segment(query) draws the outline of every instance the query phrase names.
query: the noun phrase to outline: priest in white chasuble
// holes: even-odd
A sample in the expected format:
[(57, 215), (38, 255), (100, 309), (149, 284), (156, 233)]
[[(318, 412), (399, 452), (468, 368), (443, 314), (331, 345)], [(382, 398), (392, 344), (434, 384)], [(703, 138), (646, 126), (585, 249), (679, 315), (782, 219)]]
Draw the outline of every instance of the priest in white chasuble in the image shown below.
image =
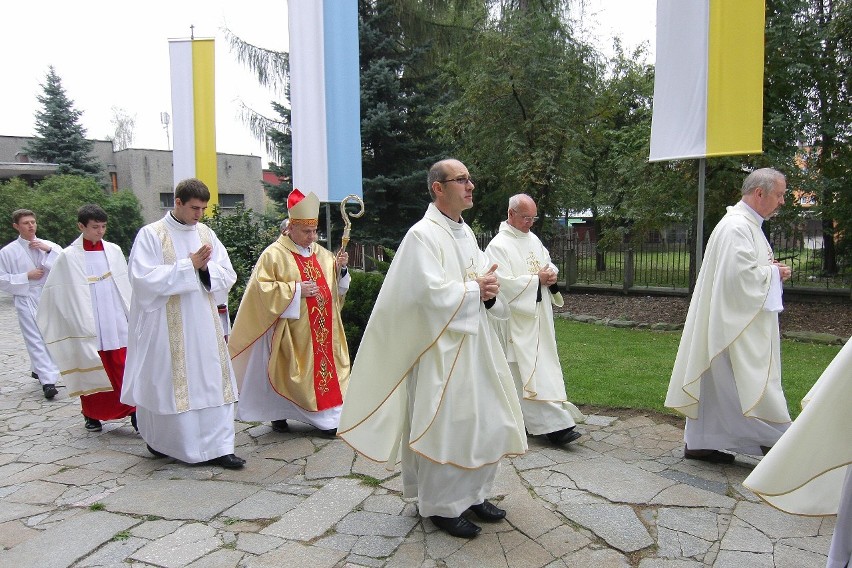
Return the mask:
[(727, 211), (710, 235), (691, 301), (664, 404), (686, 415), (684, 457), (691, 459), (722, 463), (732, 463), (735, 455), (721, 450), (757, 455), (765, 454), (789, 426), (790, 418), (781, 382), (780, 337), (778, 314), (782, 309), (782, 281), (790, 278), (792, 269), (774, 259), (772, 250), (761, 228), (764, 220), (771, 218), (784, 203), (786, 184), (784, 176), (774, 169), (762, 168), (749, 174), (743, 183), (741, 200)]
[(348, 347), (341, 318), (341, 308), (352, 277), (347, 272), (348, 254), (342, 250), (336, 255), (316, 243), (320, 201), (314, 193), (303, 194), (295, 188), (288, 198), (288, 224), (278, 239), (263, 251), (252, 273), (235, 320), (229, 346), (240, 392), (238, 418), (247, 421), (271, 421), (273, 430), (281, 432), (288, 430), (288, 419), (310, 424), (327, 435), (336, 434), (350, 370)]
[(522, 415), (510, 370), (489, 317), (508, 317), (508, 309), (497, 296), (499, 289), (494, 266), (479, 248), (474, 235), (461, 214), (473, 206), (474, 185), (466, 167), (459, 160), (447, 159), (434, 164), (426, 177), (432, 201), (423, 218), (409, 230), (395, 254), (363, 336), (354, 364), (338, 434), (357, 451), (391, 469), (401, 462), (404, 497), (418, 499), (419, 513), (453, 536), (471, 539), (482, 529), (464, 515), (469, 510), (479, 520), (496, 523), (507, 514), (488, 500), (501, 458), (524, 453), (527, 448)]
[(120, 402), (126, 356), (131, 291), (125, 257), (119, 246), (103, 240), (107, 227), (108, 215), (99, 205), (87, 204), (78, 209), (78, 227), (82, 234), (59, 255), (46, 281), (39, 305), (37, 322), (51, 356), (59, 367), (70, 396), (80, 396), (85, 429), (89, 431), (102, 431), (101, 421), (122, 419), (129, 416), (135, 428), (135, 408)]
[(519, 396), (527, 432), (532, 435), (544, 435), (555, 445), (564, 445), (577, 439), (582, 435), (575, 429), (577, 421), (584, 421), (584, 415), (567, 399), (565, 383), (558, 355), (552, 306), (563, 306), (564, 302), (556, 282), (558, 270), (551, 260), (550, 254), (531, 229), (537, 218), (537, 206), (533, 199), (524, 193), (510, 197), (506, 221), (501, 222), (499, 231), (486, 248), (485, 252), (498, 266), (496, 273), (500, 284), (500, 296), (510, 309), (510, 316), (506, 324), (497, 324)]
[(12, 225), (19, 235), (16, 239), (0, 249), (0, 290), (12, 294), (21, 331), (30, 360), (32, 376), (39, 381), (45, 398), (52, 399), (58, 394), (56, 384), (60, 377), (59, 370), (48, 352), (36, 322), (36, 315), (42, 290), (51, 269), (62, 249), (58, 244), (36, 237), (37, 223), (35, 212), (27, 209), (17, 209), (12, 214)]
[(121, 401), (136, 406), (139, 431), (152, 454), (158, 457), (168, 456), (189, 463), (205, 462), (235, 469), (244, 466), (244, 460), (234, 455), (234, 414), (237, 390), (216, 302), (216, 293), (231, 288), (236, 279), (227, 251), (210, 228), (199, 222), (210, 198), (209, 190), (202, 181), (192, 178), (179, 182), (175, 190), (174, 208), (161, 219), (142, 228), (135, 239), (129, 261), (129, 276), (133, 294), (130, 313), (130, 335)]
[(743, 485), (774, 507), (789, 513), (809, 516), (838, 515), (828, 553), (827, 568), (845, 568), (852, 565), (852, 444), (849, 439), (852, 431), (852, 341), (848, 341), (832, 361), (802, 401), (803, 410), (790, 427), (744, 481)]

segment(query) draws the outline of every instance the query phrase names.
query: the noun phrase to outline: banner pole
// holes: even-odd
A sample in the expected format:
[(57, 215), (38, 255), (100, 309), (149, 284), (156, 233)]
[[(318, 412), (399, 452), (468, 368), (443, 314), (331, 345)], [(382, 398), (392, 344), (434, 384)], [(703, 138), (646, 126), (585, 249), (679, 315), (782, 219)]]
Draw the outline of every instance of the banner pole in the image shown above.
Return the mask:
[(704, 216), (705, 184), (706, 159), (703, 157), (699, 159), (697, 212), (696, 217), (696, 279), (702, 265), (703, 257), (703, 224)]

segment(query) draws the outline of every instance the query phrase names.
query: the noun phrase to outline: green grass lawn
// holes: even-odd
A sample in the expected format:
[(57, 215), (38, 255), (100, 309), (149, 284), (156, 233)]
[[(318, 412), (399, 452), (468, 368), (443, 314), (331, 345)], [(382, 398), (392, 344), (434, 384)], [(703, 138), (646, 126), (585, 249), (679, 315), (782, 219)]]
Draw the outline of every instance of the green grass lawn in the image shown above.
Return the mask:
[[(681, 332), (657, 332), (648, 330), (622, 329), (570, 321), (556, 318), (556, 330), (558, 349), (567, 387), (568, 399), (576, 404), (624, 408), (646, 409), (675, 414), (663, 406)], [(840, 346), (809, 344), (782, 339), (782, 381), (792, 418), (800, 413), (800, 401), (840, 349)]]

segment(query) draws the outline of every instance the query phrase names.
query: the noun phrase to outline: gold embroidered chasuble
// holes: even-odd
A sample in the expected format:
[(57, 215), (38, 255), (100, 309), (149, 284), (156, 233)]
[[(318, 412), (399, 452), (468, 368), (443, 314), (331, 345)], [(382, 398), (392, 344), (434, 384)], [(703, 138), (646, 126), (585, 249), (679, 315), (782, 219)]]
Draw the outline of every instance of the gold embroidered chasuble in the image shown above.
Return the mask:
[[(267, 369), (269, 383), (277, 393), (307, 411), (321, 411), (341, 405), (348, 385), (350, 365), (348, 349), (340, 313), (345, 296), (338, 294), (339, 275), (333, 254), (315, 243), (311, 245), (311, 257), (302, 257), (289, 236), (282, 235), (260, 255), (247, 286), (229, 340), (229, 347), (238, 385), (242, 387), (251, 351), (261, 345), (260, 339), (268, 330), (273, 329)], [(316, 281), (322, 292), (318, 298), (300, 298), (300, 319), (280, 318), (293, 301), (296, 283), (309, 279)]]

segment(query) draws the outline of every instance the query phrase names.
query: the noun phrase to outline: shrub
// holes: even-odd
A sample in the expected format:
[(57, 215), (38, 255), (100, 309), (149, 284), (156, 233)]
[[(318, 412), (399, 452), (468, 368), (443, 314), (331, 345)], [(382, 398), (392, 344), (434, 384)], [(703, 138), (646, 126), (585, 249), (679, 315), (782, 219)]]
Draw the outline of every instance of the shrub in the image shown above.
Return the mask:
[(364, 331), (373, 309), (375, 302), (384, 279), (384, 275), (378, 272), (372, 272), (366, 273), (361, 271), (351, 270), (351, 282), (342, 311), (342, 319), (345, 330), (351, 359), (354, 359)]

